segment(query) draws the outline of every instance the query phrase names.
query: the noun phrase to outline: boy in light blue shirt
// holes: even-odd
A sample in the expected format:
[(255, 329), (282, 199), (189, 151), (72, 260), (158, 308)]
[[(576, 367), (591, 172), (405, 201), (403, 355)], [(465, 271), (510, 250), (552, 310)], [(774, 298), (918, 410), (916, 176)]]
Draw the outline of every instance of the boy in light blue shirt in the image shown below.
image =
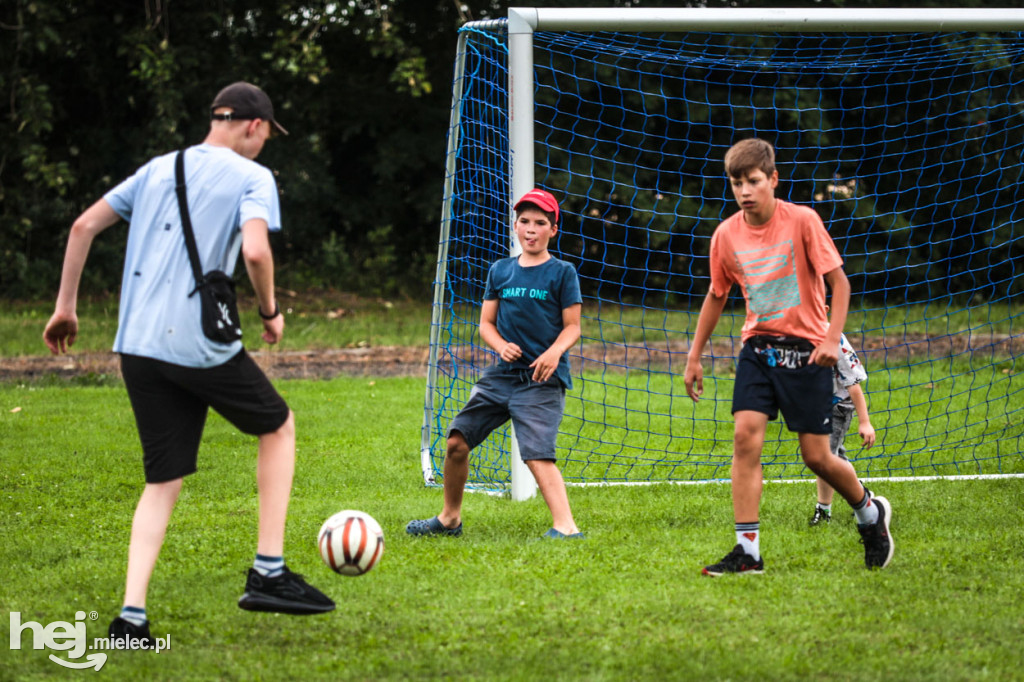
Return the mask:
[[(184, 477), (196, 472), (198, 449), (208, 411), (211, 407), (240, 430), (259, 438), (257, 473), (260, 515), (256, 556), (238, 605), (243, 609), (298, 614), (332, 611), (335, 603), (288, 569), (283, 560), (284, 531), (294, 469), (295, 441), (294, 414), (238, 340), (224, 343), (207, 338), (202, 331), (199, 296), (190, 295), (198, 285), (190, 265), (176, 192), (175, 153), (154, 158), (81, 214), (71, 227), (55, 311), (44, 330), (44, 340), (54, 354), (67, 351), (79, 333), (76, 306), (80, 278), (93, 238), (122, 218), (130, 222), (121, 291), (119, 325), (114, 350), (121, 354), (121, 370), (140, 434), (146, 483), (133, 519), (123, 609), (108, 628), (110, 638), (152, 646), (146, 607), (148, 587)], [(273, 132), (288, 134), (275, 118), (270, 98), (255, 85), (239, 81), (221, 90), (212, 102), (210, 130), (204, 142), (183, 152), (188, 207), (203, 273), (218, 269), (231, 273), (240, 251), (255, 292), (266, 343), (277, 343), (283, 334), (284, 321), (274, 295), (274, 266), (268, 231), (281, 229), (276, 185), (270, 171), (254, 161)]]

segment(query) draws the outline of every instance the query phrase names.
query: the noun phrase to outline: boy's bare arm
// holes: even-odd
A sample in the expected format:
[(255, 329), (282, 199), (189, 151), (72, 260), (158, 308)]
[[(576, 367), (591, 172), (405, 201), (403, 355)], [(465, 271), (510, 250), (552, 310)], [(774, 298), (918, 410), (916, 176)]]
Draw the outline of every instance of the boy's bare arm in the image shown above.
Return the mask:
[(563, 328), (559, 335), (549, 348), (529, 365), (535, 370), (532, 376), (533, 381), (543, 382), (548, 380), (556, 370), (561, 358), (578, 340), (581, 334), (581, 304), (575, 304), (562, 310), (562, 318)]
[(716, 326), (727, 301), (727, 295), (719, 296), (709, 290), (701, 309), (694, 338), (689, 350), (684, 377), (684, 383), (688, 394), (692, 400), (697, 401), (703, 392), (703, 371), (701, 363), (701, 357), (703, 350)]
[(483, 300), (479, 328), (479, 332), (483, 341), (498, 353), (502, 360), (506, 362), (513, 362), (523, 355), (521, 349), (517, 344), (509, 342), (498, 332), (496, 324), (499, 300)]
[(120, 217), (105, 199), (100, 199), (82, 213), (73, 223), (67, 243), (59, 291), (54, 312), (47, 324), (43, 334), (44, 341), (54, 355), (66, 351), (76, 340), (78, 330), (77, 309), (78, 288), (85, 263), (93, 241), (99, 233), (119, 221)]
[[(261, 219), (253, 219), (246, 222), (242, 227), (243, 238), (242, 243), (242, 256), (257, 299), (258, 307), (264, 316), (278, 310), (274, 290), (274, 268), (273, 255), (269, 239), (269, 232), (267, 222)], [(264, 331), (261, 337), (268, 343), (277, 343), (282, 338), (284, 327), (284, 316), (279, 314), (270, 319), (261, 316)]]
[(824, 278), (832, 290), (831, 301), (831, 318), (825, 338), (822, 343), (815, 348), (809, 359), (808, 363), (829, 367), (835, 366), (838, 361), (840, 340), (848, 314), (851, 288), (848, 280), (841, 267), (824, 274)]
[(854, 384), (848, 387), (851, 399), (854, 405), (858, 419), (858, 432), (862, 438), (863, 446), (869, 449), (876, 441), (876, 433), (871, 423), (867, 405), (866, 396), (859, 384)]

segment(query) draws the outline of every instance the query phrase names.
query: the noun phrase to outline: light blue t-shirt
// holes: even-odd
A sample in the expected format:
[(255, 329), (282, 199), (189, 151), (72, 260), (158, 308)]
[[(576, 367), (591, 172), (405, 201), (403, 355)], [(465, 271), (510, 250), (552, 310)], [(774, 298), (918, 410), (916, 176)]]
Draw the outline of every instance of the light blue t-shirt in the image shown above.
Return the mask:
[[(112, 350), (191, 367), (212, 367), (224, 363), (243, 349), (241, 340), (225, 345), (207, 339), (202, 332), (199, 295), (189, 296), (196, 284), (187, 253), (175, 188), (175, 151), (153, 159), (103, 196), (113, 209), (130, 224), (122, 282), (118, 331)], [(281, 229), (278, 191), (271, 171), (228, 148), (204, 144), (188, 148), (185, 154), (185, 173), (189, 211), (203, 272), (217, 269), (233, 273), (241, 246), (241, 226), (251, 219), (264, 219), (273, 232)]]
[[(496, 261), (490, 268), (486, 281), (484, 300), (498, 300), (496, 327), (503, 338), (520, 346), (523, 356), (513, 363), (507, 363), (510, 368), (524, 369), (551, 346), (563, 330), (562, 310), (582, 302), (578, 276), (571, 264), (553, 257), (540, 265), (525, 267), (519, 265), (517, 256)], [(567, 356), (563, 352), (555, 375), (567, 389), (573, 387)]]

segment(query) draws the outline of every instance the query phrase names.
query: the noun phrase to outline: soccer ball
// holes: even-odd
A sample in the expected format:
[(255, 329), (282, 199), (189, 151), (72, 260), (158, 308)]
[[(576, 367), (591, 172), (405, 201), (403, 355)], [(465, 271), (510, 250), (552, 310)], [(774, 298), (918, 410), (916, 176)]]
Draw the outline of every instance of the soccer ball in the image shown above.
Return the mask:
[(362, 511), (344, 510), (333, 515), (324, 522), (318, 534), (318, 547), (323, 561), (333, 570), (341, 575), (356, 576), (366, 573), (376, 565), (384, 551), (384, 541), (382, 528), (374, 518)]

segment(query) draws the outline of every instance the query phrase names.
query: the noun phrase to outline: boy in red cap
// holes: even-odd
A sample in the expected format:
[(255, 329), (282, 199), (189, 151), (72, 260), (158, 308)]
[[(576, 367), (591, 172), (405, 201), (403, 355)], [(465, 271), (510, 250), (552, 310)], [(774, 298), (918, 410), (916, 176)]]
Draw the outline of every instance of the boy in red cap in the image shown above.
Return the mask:
[(573, 519), (562, 474), (556, 465), (555, 443), (565, 404), (565, 392), (572, 384), (566, 353), (579, 339), (582, 300), (577, 273), (571, 264), (551, 256), (547, 246), (558, 230), (559, 208), (556, 198), (544, 190), (532, 189), (515, 204), (515, 233), (523, 252), (518, 256), (501, 259), (492, 265), (487, 278), (479, 329), (481, 337), (499, 356), (499, 361), (484, 371), (471, 393), (469, 401), (449, 425), (443, 474), (444, 502), (442, 513), (430, 519), (410, 521), (406, 529), (410, 535), (462, 535), (461, 511), (464, 489), (468, 476), (470, 451), (485, 440), (492, 431), (511, 419), (522, 458), (529, 468), (552, 515), (552, 527), (543, 536), (549, 538), (584, 538)]

